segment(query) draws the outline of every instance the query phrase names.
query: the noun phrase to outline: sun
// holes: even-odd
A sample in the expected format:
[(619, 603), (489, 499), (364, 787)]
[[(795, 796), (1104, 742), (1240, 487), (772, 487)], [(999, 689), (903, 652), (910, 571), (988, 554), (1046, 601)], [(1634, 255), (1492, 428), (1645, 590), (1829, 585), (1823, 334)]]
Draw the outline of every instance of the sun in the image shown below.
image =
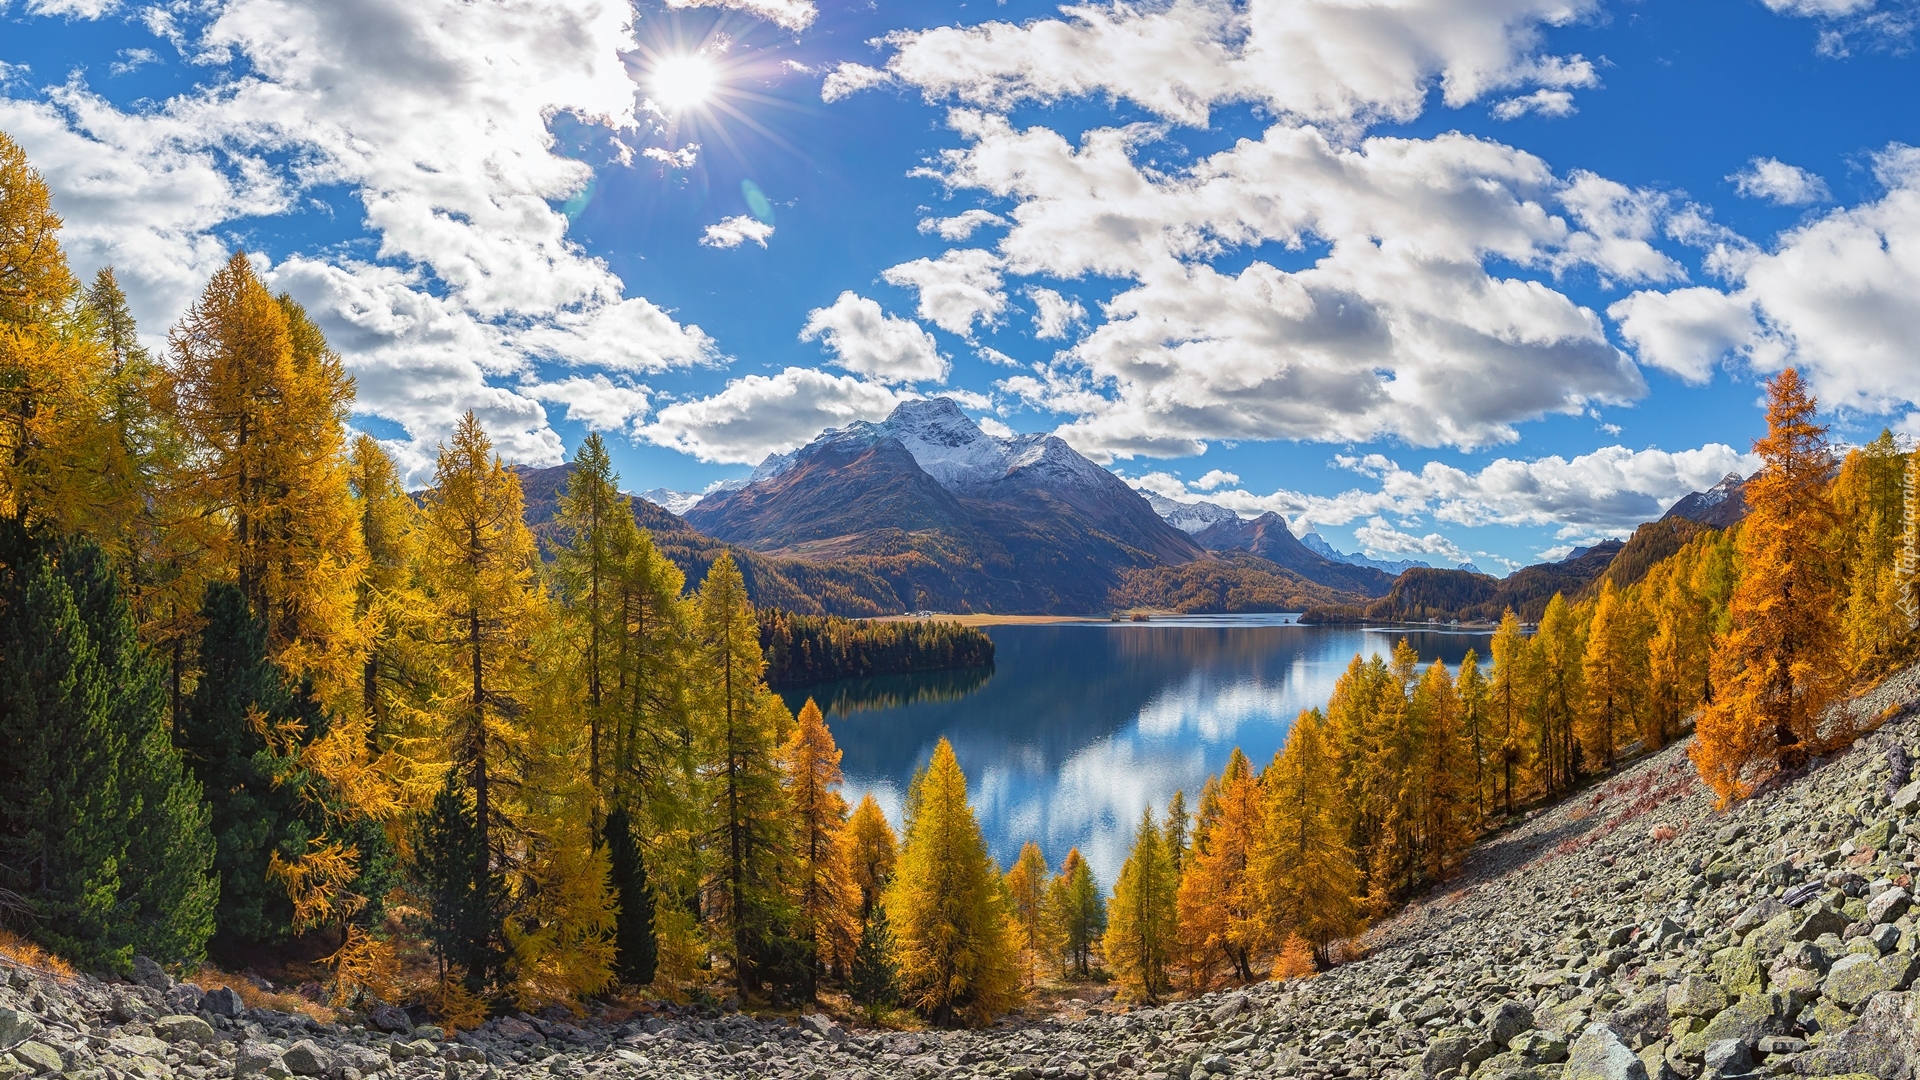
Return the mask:
[(658, 105), (670, 111), (677, 112), (701, 105), (711, 97), (718, 81), (716, 67), (708, 58), (698, 55), (674, 55), (661, 58), (655, 63), (650, 79), (651, 94)]

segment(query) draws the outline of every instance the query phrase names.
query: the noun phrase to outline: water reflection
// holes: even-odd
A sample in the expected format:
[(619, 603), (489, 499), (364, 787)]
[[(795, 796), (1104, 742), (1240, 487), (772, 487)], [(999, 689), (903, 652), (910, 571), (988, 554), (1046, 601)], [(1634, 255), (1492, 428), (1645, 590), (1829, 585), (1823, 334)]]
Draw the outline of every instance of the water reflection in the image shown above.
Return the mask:
[(1456, 666), (1470, 647), (1486, 651), (1486, 634), (1300, 626), (1285, 617), (1256, 616), (1133, 623), (992, 627), (997, 656), (994, 669), (857, 680), (810, 688), (793, 696), (795, 706), (810, 694), (820, 702), (842, 750), (851, 799), (871, 789), (897, 824), (905, 785), (942, 735), (953, 741), (994, 856), (1007, 866), (1027, 838), (1040, 842), (1052, 866), (1077, 844), (1105, 885), (1112, 886), (1143, 806), (1162, 808), (1175, 789), (1194, 793), (1237, 744), (1262, 767), (1282, 745), (1290, 722), (1302, 709), (1324, 704), (1338, 675), (1355, 655), (1385, 654), (1404, 636), (1428, 659)]

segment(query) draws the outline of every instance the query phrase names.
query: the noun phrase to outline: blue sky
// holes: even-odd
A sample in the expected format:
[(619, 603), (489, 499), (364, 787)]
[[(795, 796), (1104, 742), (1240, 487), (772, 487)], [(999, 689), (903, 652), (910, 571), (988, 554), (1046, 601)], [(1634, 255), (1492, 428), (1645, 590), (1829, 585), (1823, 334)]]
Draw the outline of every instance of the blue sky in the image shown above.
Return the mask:
[(820, 0), (485, 0), (16, 0), (0, 9), (0, 121), (51, 181), (77, 266), (116, 265), (155, 344), (229, 250), (243, 248), (319, 317), (360, 382), (357, 420), (421, 476), (454, 416), (475, 408), (511, 459), (552, 464), (594, 427), (606, 431), (628, 487), (698, 490), (829, 426), (882, 415), (903, 397), (951, 392), (992, 430), (1053, 430), (1148, 490), (1284, 514), (1349, 550), (1503, 570), (1623, 531), (1749, 459), (1760, 379), (1790, 363), (1807, 371), (1844, 440), (1920, 428), (1920, 144), (1913, 5), (1902, 0), (1412, 0), (1374, 5), (1308, 0), (1185, 0), (1124, 6)]

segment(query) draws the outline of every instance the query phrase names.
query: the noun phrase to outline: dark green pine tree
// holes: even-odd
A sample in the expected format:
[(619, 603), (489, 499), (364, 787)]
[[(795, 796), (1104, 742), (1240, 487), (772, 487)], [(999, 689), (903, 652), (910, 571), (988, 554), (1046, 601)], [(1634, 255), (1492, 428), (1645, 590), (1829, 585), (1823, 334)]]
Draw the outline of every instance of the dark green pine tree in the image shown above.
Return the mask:
[(897, 1001), (897, 972), (893, 960), (893, 938), (883, 904), (875, 906), (863, 925), (861, 938), (849, 971), (849, 987), (853, 1001), (866, 1007), (872, 1015)]
[(139, 645), (112, 566), (93, 544), (44, 545), (9, 524), (0, 540), (0, 882), (21, 896), (30, 909), (29, 934), (88, 969), (124, 971), (136, 952), (179, 962), (197, 960), (211, 931), (216, 882), (209, 874), (213, 848), (198, 784), (186, 775), (167, 737), (163, 672)]
[(413, 860), (408, 869), (414, 890), (428, 903), (429, 923), (426, 930), (446, 968), (460, 970), (469, 990), (479, 993), (487, 987), (489, 973), (497, 970), (504, 960), (503, 933), (505, 885), (492, 865), (475, 813), (472, 795), (456, 769), (448, 770), (444, 784), (427, 811), (416, 819), (412, 840)]
[(604, 829), (611, 870), (611, 882), (619, 907), (615, 925), (616, 973), (620, 980), (634, 986), (648, 986), (655, 977), (658, 956), (654, 922), (655, 897), (648, 881), (643, 854), (633, 835), (630, 815), (625, 805), (616, 805), (606, 818)]
[(178, 742), (210, 802), (221, 888), (217, 919), (220, 943), (275, 943), (291, 935), (293, 908), (283, 884), (268, 877), (269, 858), (276, 850), (289, 862), (303, 855), (316, 832), (302, 816), (302, 792), (312, 779), (300, 769), (295, 752), (277, 753), (263, 728), (274, 729), (290, 723), (299, 725), (301, 745), (323, 733), (324, 714), (305, 688), (293, 689), (267, 655), (266, 630), (237, 586), (221, 582), (210, 587), (203, 602), (198, 681), (181, 720)]

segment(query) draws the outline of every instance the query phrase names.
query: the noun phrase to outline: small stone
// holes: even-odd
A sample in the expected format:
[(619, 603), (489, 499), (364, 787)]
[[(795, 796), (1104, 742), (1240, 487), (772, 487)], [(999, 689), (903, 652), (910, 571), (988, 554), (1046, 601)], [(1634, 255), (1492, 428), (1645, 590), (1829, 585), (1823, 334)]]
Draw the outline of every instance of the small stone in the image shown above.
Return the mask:
[(1726, 1039), (1712, 1044), (1707, 1049), (1703, 1059), (1707, 1075), (1711, 1077), (1724, 1077), (1746, 1072), (1752, 1065), (1751, 1053), (1747, 1044), (1737, 1039)]
[(1879, 960), (1863, 953), (1854, 953), (1843, 957), (1833, 965), (1822, 985), (1823, 996), (1844, 1008), (1855, 1009), (1876, 993), (1895, 989), (1898, 972), (1882, 965)]
[(227, 987), (217, 987), (206, 992), (202, 1002), (202, 1009), (212, 1015), (230, 1018), (238, 1017), (246, 1008), (245, 1003), (237, 992)]
[(217, 1041), (213, 1028), (204, 1020), (196, 1016), (186, 1015), (168, 1015), (154, 1021), (153, 1026), (156, 1036), (170, 1043), (189, 1042), (201, 1045), (211, 1045)]
[(1230, 1023), (1242, 1013), (1250, 1008), (1250, 1001), (1246, 993), (1236, 993), (1229, 996), (1212, 1011), (1210, 1018), (1216, 1027), (1222, 1027)]
[(1851, 920), (1843, 913), (1834, 911), (1823, 906), (1807, 914), (1794, 929), (1790, 940), (1815, 942), (1823, 935), (1828, 933), (1839, 935), (1844, 933)]
[(1644, 1063), (1605, 1024), (1590, 1024), (1568, 1051), (1562, 1080), (1648, 1080)]
[(1892, 923), (1899, 919), (1912, 905), (1912, 895), (1904, 888), (1896, 886), (1884, 891), (1870, 901), (1867, 906), (1866, 913), (1869, 921), (1875, 924)]
[(310, 1039), (303, 1039), (290, 1046), (282, 1055), (282, 1059), (290, 1072), (297, 1076), (318, 1077), (326, 1076), (333, 1068), (333, 1055)]
[(1688, 975), (1668, 988), (1666, 999), (1668, 1014), (1673, 1017), (1691, 1016), (1709, 1019), (1727, 1006), (1727, 996), (1720, 986), (1710, 978), (1698, 975)]
[(1524, 1005), (1517, 1002), (1502, 1002), (1487, 1020), (1487, 1036), (1489, 1040), (1503, 1047), (1510, 1047), (1515, 1036), (1533, 1029), (1535, 1022), (1531, 1011)]
[(1448, 1037), (1434, 1040), (1420, 1057), (1417, 1069), (1418, 1075), (1425, 1080), (1435, 1080), (1444, 1074), (1452, 1073), (1459, 1069), (1474, 1044), (1472, 1040), (1462, 1037)]
[(0, 1050), (11, 1048), (39, 1034), (45, 1028), (38, 1019), (28, 1014), (12, 1008), (0, 1007)]
[(390, 1004), (382, 1003), (375, 1005), (369, 1013), (369, 1022), (374, 1029), (390, 1034), (411, 1035), (413, 1028), (410, 1016), (402, 1009)]
[(1796, 1037), (1775, 1035), (1761, 1037), (1756, 1048), (1762, 1054), (1791, 1054), (1804, 1052), (1809, 1044), (1804, 1040)]
[(38, 1074), (43, 1075), (61, 1072), (66, 1067), (60, 1053), (46, 1044), (34, 1041), (27, 1041), (13, 1048), (12, 1053), (15, 1060), (32, 1069)]
[(1915, 781), (1901, 788), (1894, 794), (1891, 805), (1895, 811), (1903, 813), (1911, 812), (1916, 806), (1920, 806), (1920, 781)]
[(414, 1029), (414, 1033), (417, 1038), (435, 1041), (443, 1041), (446, 1037), (443, 1028), (433, 1025), (422, 1025)]
[(829, 1017), (822, 1014), (807, 1014), (801, 1018), (801, 1028), (813, 1033), (830, 1042), (837, 1043), (843, 1042), (847, 1038), (845, 1030)]
[(177, 1014), (190, 1014), (199, 1011), (203, 1004), (204, 992), (196, 985), (190, 982), (180, 982), (164, 993), (164, 1001), (167, 1008)]
[(131, 1057), (152, 1058), (164, 1057), (168, 1050), (168, 1044), (160, 1039), (149, 1036), (133, 1035), (124, 1035), (109, 1042), (110, 1047), (120, 1053)]
[(172, 988), (174, 981), (157, 962), (146, 956), (135, 956), (132, 961), (132, 980), (135, 984), (163, 992)]
[(235, 1077), (242, 1077), (258, 1075), (267, 1077), (271, 1080), (284, 1080), (291, 1075), (282, 1059), (280, 1047), (272, 1043), (260, 1042), (248, 1042), (240, 1048), (234, 1062)]
[(1565, 1039), (1551, 1033), (1534, 1030), (1524, 1032), (1514, 1037), (1509, 1044), (1509, 1049), (1534, 1062), (1549, 1064), (1563, 1061), (1567, 1054), (1567, 1044)]

